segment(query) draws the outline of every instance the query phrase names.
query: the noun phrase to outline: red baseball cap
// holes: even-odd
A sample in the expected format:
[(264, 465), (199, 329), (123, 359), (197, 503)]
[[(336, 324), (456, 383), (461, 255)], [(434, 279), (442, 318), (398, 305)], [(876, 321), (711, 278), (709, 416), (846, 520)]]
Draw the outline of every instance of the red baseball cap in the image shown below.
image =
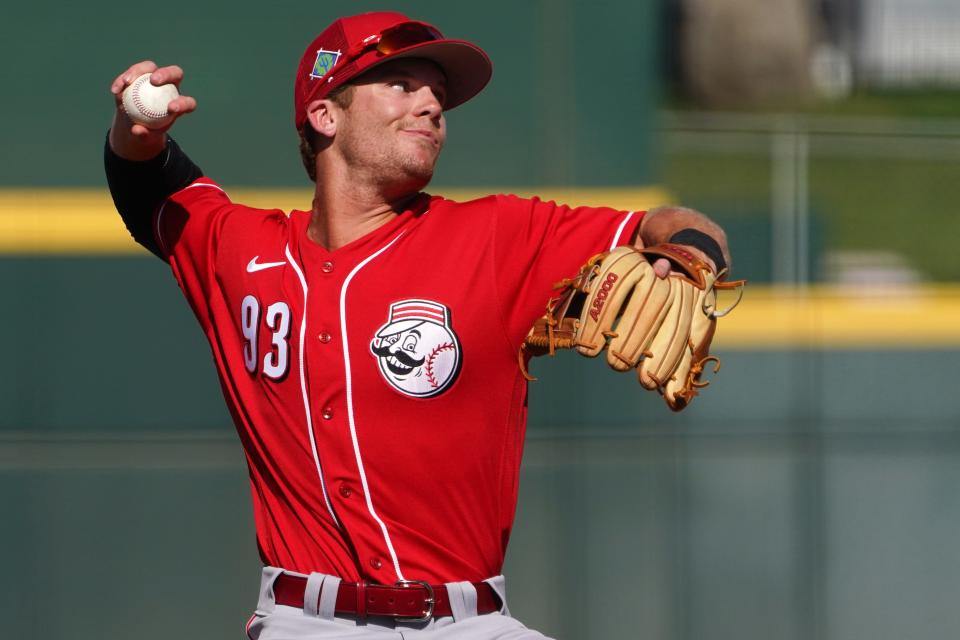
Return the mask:
[(492, 64), (486, 53), (479, 47), (466, 41), (445, 39), (436, 27), (395, 12), (372, 12), (338, 19), (325, 29), (306, 49), (300, 61), (295, 82), (295, 123), (298, 129), (306, 122), (306, 107), (311, 101), (323, 98), (336, 88), (345, 84), (362, 73), (388, 60), (413, 57), (431, 60), (441, 67), (447, 78), (447, 96), (444, 109), (449, 110), (467, 101), (482, 90), (492, 76)]

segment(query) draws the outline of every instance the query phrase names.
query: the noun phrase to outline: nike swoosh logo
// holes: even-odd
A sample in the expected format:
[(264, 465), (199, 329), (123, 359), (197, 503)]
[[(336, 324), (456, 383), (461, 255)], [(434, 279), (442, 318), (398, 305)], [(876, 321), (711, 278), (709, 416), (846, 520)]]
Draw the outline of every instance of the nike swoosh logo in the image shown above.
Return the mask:
[(259, 256), (255, 256), (248, 264), (246, 268), (247, 272), (251, 273), (271, 268), (285, 265), (287, 262), (272, 262), (258, 263)]

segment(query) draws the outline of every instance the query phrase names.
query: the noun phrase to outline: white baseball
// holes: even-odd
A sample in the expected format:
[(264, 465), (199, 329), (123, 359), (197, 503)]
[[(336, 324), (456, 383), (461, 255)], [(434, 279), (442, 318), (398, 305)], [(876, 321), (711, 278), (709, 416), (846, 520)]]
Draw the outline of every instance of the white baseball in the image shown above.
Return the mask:
[(135, 122), (152, 129), (159, 129), (165, 127), (174, 119), (168, 110), (168, 104), (180, 94), (174, 84), (166, 84), (159, 86), (154, 86), (149, 81), (151, 74), (147, 73), (135, 79), (124, 91), (122, 95), (122, 103), (125, 113)]

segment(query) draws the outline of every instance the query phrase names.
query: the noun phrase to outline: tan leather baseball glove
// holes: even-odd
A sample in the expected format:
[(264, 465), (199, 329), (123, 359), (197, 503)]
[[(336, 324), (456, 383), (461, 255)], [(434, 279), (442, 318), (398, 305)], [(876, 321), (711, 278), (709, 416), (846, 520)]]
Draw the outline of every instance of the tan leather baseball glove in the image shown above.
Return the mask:
[[(595, 357), (605, 350), (608, 364), (619, 372), (637, 369), (640, 383), (644, 388), (659, 391), (674, 412), (683, 409), (707, 382), (701, 379), (705, 366), (712, 361), (717, 372), (721, 361), (708, 353), (718, 318), (730, 312), (740, 300), (740, 295), (730, 307), (722, 311), (717, 310), (717, 289), (737, 289), (741, 295), (744, 281), (721, 282), (707, 264), (677, 244), (662, 244), (642, 249), (623, 247), (592, 257), (574, 277), (556, 284), (559, 295), (549, 301), (545, 315), (535, 322), (521, 349), (520, 362), (525, 375), (531, 380), (524, 367), (524, 353), (534, 356), (554, 355), (557, 349), (575, 348), (582, 355)], [(658, 278), (651, 265), (659, 258), (667, 258), (672, 264), (671, 274), (665, 278)]]

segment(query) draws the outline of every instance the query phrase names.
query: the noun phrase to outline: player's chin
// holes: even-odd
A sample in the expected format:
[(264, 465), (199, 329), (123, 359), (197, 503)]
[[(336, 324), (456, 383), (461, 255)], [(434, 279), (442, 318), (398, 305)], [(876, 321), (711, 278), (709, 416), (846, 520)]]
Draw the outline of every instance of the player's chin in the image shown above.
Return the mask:
[(408, 163), (412, 165), (419, 165), (428, 166), (431, 172), (439, 158), (441, 147), (431, 143), (427, 143), (417, 140), (405, 150)]
[(427, 184), (432, 178), (437, 159), (437, 154), (414, 154), (407, 158), (403, 165), (404, 172), (408, 178), (421, 184), (421, 187)]
[(428, 171), (424, 171), (408, 172), (407, 177), (407, 183), (405, 191), (409, 192), (420, 191), (428, 185), (431, 180), (433, 175), (433, 170)]
[(433, 174), (432, 169), (421, 165), (413, 165), (409, 163), (393, 164), (391, 172), (385, 176), (384, 185), (387, 189), (387, 196), (393, 198), (401, 198), (413, 193), (422, 191), (431, 180)]

